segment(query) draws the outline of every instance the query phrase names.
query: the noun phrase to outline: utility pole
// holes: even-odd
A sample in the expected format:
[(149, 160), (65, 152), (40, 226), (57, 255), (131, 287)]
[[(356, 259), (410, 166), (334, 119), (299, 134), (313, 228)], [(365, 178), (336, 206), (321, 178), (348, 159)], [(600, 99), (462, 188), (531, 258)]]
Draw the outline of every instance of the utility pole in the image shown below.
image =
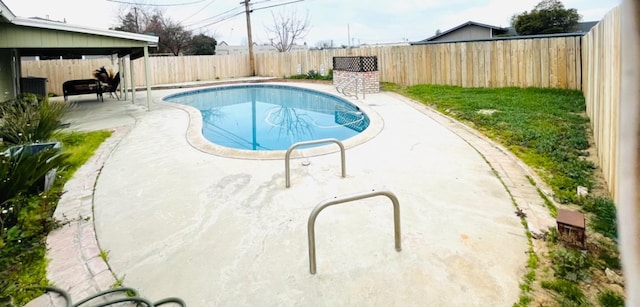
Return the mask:
[(253, 46), (252, 35), (251, 26), (250, 15), (251, 11), (249, 7), (249, 4), (250, 0), (243, 0), (245, 1), (239, 3), (246, 5), (245, 6), (246, 22), (247, 26), (248, 44), (250, 70), (251, 76), (255, 76), (255, 63), (253, 51)]
[(348, 23), (347, 25), (348, 39), (347, 44), (348, 42), (348, 48), (351, 48), (351, 43), (350, 28)]
[(133, 7), (134, 11), (135, 21), (136, 33), (140, 33), (140, 31), (138, 21), (138, 16), (137, 7)]

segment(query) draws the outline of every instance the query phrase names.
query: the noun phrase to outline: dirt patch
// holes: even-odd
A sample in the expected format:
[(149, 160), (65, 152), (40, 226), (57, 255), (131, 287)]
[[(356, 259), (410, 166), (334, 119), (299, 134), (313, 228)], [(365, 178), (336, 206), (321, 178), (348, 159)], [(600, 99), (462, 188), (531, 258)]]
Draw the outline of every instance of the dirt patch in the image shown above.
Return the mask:
[(494, 113), (498, 112), (498, 110), (492, 109), (481, 109), (476, 112), (479, 114), (488, 115), (492, 115)]

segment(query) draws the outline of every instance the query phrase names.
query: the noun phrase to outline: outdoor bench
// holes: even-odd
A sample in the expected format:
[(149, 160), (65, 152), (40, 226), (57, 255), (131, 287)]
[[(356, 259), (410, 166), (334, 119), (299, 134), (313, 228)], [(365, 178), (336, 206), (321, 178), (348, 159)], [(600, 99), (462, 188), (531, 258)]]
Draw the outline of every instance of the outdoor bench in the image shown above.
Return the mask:
[(103, 101), (102, 92), (102, 87), (100, 81), (96, 79), (81, 79), (77, 80), (70, 80), (63, 83), (63, 90), (64, 100), (67, 101), (69, 95), (92, 94), (96, 93), (98, 101)]

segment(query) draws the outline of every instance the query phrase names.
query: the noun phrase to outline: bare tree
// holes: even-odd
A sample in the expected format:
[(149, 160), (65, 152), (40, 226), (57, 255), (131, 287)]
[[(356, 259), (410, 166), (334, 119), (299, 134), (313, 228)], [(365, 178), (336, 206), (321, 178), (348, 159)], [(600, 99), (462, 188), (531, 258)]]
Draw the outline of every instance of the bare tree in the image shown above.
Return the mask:
[(295, 44), (296, 40), (304, 38), (308, 33), (310, 29), (308, 12), (304, 18), (299, 18), (296, 10), (291, 10), (289, 11), (283, 10), (276, 13), (272, 12), (273, 24), (271, 27), (265, 26), (266, 31), (267, 31), (271, 41), (271, 45), (275, 47), (280, 52), (285, 52), (291, 50), (292, 46)]
[(165, 15), (164, 11), (146, 6), (138, 5), (126, 8), (121, 8), (118, 19), (120, 24), (112, 29), (117, 30), (136, 33), (152, 34), (159, 37), (158, 49), (151, 52), (155, 53), (169, 53), (177, 56), (181, 54), (192, 45), (192, 33), (186, 30), (177, 22)]

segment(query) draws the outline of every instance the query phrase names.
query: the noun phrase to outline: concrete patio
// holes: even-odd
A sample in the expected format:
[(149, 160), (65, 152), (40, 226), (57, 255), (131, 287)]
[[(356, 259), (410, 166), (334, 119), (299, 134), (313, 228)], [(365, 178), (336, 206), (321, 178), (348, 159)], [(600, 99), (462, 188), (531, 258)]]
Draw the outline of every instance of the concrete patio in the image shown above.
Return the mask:
[[(153, 89), (153, 104), (147, 112), (145, 95), (138, 93), (135, 103), (105, 99), (104, 104), (77, 97), (77, 107), (68, 117), (72, 130), (114, 129), (114, 134), (70, 182), (56, 213), (56, 218), (90, 217), (90, 221), (79, 219), (49, 235), (49, 280), (72, 294), (74, 301), (110, 287), (117, 278), (153, 300), (174, 296), (193, 306), (512, 306), (520, 294), (519, 284), (526, 270), (527, 233), (515, 211), (514, 203), (526, 213), (528, 226), (535, 233), (554, 224), (529, 177), (538, 178), (510, 153), (469, 128), (404, 97), (386, 91), (351, 101), (372, 117), (372, 128), (346, 143), (346, 178), (340, 177), (340, 160), (337, 147), (330, 145), (308, 153), (310, 165), (305, 166), (296, 154), (291, 162), (291, 188), (285, 188), (284, 160), (271, 157), (252, 158), (205, 143), (198, 134), (199, 120), (190, 109), (161, 102), (163, 96), (189, 89)], [(393, 192), (399, 199), (402, 229), (402, 252), (394, 249), (392, 205), (388, 198), (376, 197), (326, 208), (316, 221), (317, 274), (310, 275), (307, 238), (307, 220), (312, 209), (324, 200), (373, 190)], [(331, 85), (298, 83), (289, 84), (336, 94)], [(108, 250), (108, 266), (97, 254)]]

